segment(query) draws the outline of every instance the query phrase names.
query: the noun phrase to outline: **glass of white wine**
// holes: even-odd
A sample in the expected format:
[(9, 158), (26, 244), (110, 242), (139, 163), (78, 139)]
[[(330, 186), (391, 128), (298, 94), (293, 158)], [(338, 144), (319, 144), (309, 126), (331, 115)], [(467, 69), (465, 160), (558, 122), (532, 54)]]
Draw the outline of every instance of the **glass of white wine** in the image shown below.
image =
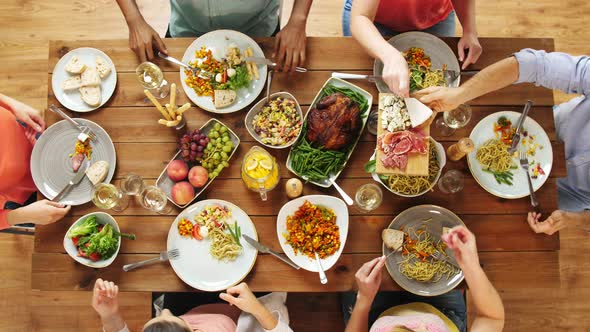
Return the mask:
[(142, 62), (136, 69), (136, 75), (140, 83), (144, 88), (156, 92), (152, 93), (156, 98), (161, 99), (167, 97), (169, 93), (169, 86), (167, 82), (164, 78), (163, 73), (159, 67), (155, 64), (151, 62)]
[(367, 211), (371, 211), (379, 207), (382, 202), (382, 198), (383, 196), (381, 188), (377, 185), (373, 183), (369, 183), (360, 187), (357, 191), (355, 195), (355, 200), (360, 209)]
[(92, 197), (92, 201), (98, 208), (108, 210), (110, 209), (117, 212), (120, 212), (126, 209), (129, 203), (128, 197), (114, 185), (106, 183), (101, 183), (94, 188)]
[(144, 187), (138, 197), (139, 203), (145, 208), (159, 214), (166, 214), (171, 211), (171, 207), (168, 203), (168, 200), (165, 192), (161, 189), (156, 186), (149, 185)]
[(472, 111), (470, 106), (465, 104), (460, 104), (457, 108), (443, 113), (443, 117), (436, 120), (435, 125), (437, 129), (441, 136), (450, 136), (455, 133), (456, 129), (464, 127), (468, 124), (470, 120), (472, 115)]
[(144, 186), (144, 182), (141, 176), (133, 173), (129, 173), (122, 180), (120, 185), (122, 190), (124, 194), (132, 196), (136, 196), (140, 194)]

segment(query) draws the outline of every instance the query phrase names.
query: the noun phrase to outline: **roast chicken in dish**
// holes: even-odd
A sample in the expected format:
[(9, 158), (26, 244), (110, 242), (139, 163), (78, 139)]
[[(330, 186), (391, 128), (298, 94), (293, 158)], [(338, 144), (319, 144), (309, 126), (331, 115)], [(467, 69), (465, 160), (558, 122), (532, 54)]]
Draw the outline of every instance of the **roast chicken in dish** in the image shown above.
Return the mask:
[(361, 112), (358, 105), (351, 98), (339, 93), (326, 96), (316, 103), (315, 108), (311, 109), (307, 120), (307, 140), (311, 143), (318, 146), (322, 146), (330, 150), (341, 150), (353, 143), (358, 134), (362, 126)]

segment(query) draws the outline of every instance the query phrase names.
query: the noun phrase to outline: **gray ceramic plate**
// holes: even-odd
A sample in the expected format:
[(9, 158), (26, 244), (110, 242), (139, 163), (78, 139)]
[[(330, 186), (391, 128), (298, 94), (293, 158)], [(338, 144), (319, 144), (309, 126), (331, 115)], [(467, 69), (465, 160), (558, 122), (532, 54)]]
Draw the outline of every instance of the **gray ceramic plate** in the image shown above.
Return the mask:
[[(75, 174), (71, 168), (69, 155), (73, 153), (79, 130), (63, 119), (47, 128), (35, 145), (32, 153), (30, 166), (33, 179), (38, 190), (49, 199), (55, 197), (66, 185)], [(97, 136), (96, 140), (91, 143), (93, 150), (91, 157), (91, 162), (103, 160), (109, 162), (109, 172), (104, 182), (111, 182), (116, 166), (116, 153), (112, 140), (104, 129), (94, 122), (85, 119), (75, 118), (77, 122), (89, 126)], [(85, 176), (78, 185), (73, 187), (63, 198), (60, 202), (70, 205), (80, 205), (91, 201), (93, 185)]]
[[(452, 227), (464, 224), (460, 218), (452, 212), (444, 208), (434, 205), (420, 205), (408, 209), (397, 215), (387, 228), (399, 230), (403, 226), (405, 230), (409, 227), (416, 229), (424, 224), (430, 233), (437, 242), (439, 240), (442, 232), (442, 227)], [(398, 263), (402, 261), (402, 255), (400, 251), (399, 253), (390, 255), (386, 263), (386, 267), (389, 273), (396, 283), (409, 292), (422, 296), (434, 296), (446, 293), (453, 289), (460, 284), (464, 277), (462, 272), (460, 272), (448, 280), (444, 277), (436, 283), (416, 281), (408, 278), (399, 272)], [(392, 251), (383, 244), (383, 254), (388, 255)], [(447, 248), (447, 252), (454, 261), (454, 258), (451, 251)], [(424, 221), (430, 219), (428, 222)]]
[[(387, 41), (399, 51), (404, 52), (411, 47), (418, 47), (425, 50), (426, 55), (430, 56), (432, 64), (432, 69), (442, 69), (445, 64), (449, 70), (453, 70), (460, 71), (459, 63), (452, 50), (444, 41), (433, 35), (422, 32), (407, 32), (395, 36)], [(379, 60), (375, 60), (373, 69), (374, 75), (382, 75), (383, 67), (383, 63)], [(391, 93), (386, 84), (381, 80), (377, 80), (376, 85), (379, 92)], [(455, 81), (454, 87), (458, 87), (460, 82), (460, 78)]]

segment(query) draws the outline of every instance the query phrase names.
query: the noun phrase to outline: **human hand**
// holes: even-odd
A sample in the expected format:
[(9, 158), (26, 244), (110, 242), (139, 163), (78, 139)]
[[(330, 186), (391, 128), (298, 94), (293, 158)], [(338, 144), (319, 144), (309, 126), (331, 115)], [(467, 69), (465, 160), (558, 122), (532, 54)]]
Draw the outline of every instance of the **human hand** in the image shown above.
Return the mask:
[(414, 97), (418, 99), (423, 103), (429, 106), (434, 112), (443, 112), (455, 109), (464, 102), (463, 98), (461, 96), (462, 88), (453, 88), (433, 86), (419, 91), (413, 94)]
[(119, 308), (118, 299), (118, 286), (113, 283), (114, 282), (104, 281), (100, 278), (96, 280), (93, 291), (92, 306), (99, 315), (104, 319), (112, 316), (118, 313)]
[(410, 75), (407, 63), (402, 54), (392, 47), (392, 51), (382, 58), (383, 66), (382, 77), (391, 92), (402, 97), (409, 97), (409, 77)]
[(366, 300), (370, 304), (372, 302), (378, 291), (382, 280), (382, 270), (386, 261), (386, 256), (381, 256), (367, 262), (356, 272), (355, 277), (358, 288), (358, 299)]
[[(458, 43), (458, 49), (459, 61), (463, 63), (461, 69), (463, 70), (471, 64), (476, 63), (482, 53), (482, 48), (478, 40), (477, 34), (473, 33), (464, 33), (460, 39)], [(465, 49), (468, 49), (468, 54), (465, 60)]]
[(261, 312), (265, 307), (260, 303), (256, 297), (249, 288), (246, 283), (243, 282), (238, 285), (227, 289), (225, 293), (220, 293), (219, 297), (230, 304), (234, 305), (243, 311), (249, 313), (253, 314), (255, 316)]
[(39, 225), (45, 225), (53, 223), (61, 219), (68, 213), (72, 206), (65, 206), (62, 204), (54, 202), (44, 199), (8, 212), (8, 222), (12, 225), (28, 222), (32, 222)]
[(290, 22), (276, 35), (274, 52), (272, 56), (279, 67), (283, 72), (294, 71), (296, 67), (301, 66), (305, 63), (306, 55), (306, 26), (305, 21), (301, 22)]
[(465, 226), (455, 226), (446, 234), (442, 235), (442, 239), (448, 247), (452, 250), (459, 267), (464, 270), (466, 269), (479, 268), (479, 259), (476, 244), (476, 240), (474, 234), (469, 231)]
[(134, 51), (141, 62), (145, 62), (154, 58), (154, 47), (158, 50), (166, 54), (167, 54), (166, 46), (156, 31), (142, 18), (138, 18), (137, 20), (128, 23), (129, 31), (129, 46)]
[(558, 210), (552, 212), (550, 216), (544, 221), (539, 221), (541, 217), (541, 213), (531, 212), (528, 213), (527, 220), (532, 230), (536, 233), (543, 233), (551, 235), (560, 230), (564, 228), (568, 225), (569, 218), (567, 212)]
[(45, 128), (45, 123), (42, 116), (41, 111), (35, 109), (30, 106), (19, 101), (15, 99), (5, 96), (3, 100), (13, 113), (15, 115), (16, 119), (26, 124), (30, 128), (31, 128), (36, 132), (41, 133)]

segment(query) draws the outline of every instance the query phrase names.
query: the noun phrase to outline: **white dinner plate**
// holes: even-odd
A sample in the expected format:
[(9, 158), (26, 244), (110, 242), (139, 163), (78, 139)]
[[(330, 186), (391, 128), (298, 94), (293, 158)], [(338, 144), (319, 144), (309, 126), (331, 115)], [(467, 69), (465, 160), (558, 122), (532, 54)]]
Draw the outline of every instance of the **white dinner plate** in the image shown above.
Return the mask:
[[(509, 199), (515, 199), (525, 197), (529, 195), (528, 181), (526, 178), (526, 173), (521, 167), (517, 157), (513, 157), (513, 163), (519, 168), (511, 170), (513, 174), (513, 185), (502, 184), (498, 184), (493, 175), (483, 171), (481, 165), (476, 158), (477, 149), (485, 142), (489, 139), (496, 138), (493, 128), (495, 122), (502, 116), (506, 117), (511, 121), (513, 126), (516, 126), (520, 113), (509, 111), (505, 111), (492, 114), (481, 120), (473, 129), (470, 136), (475, 145), (475, 149), (467, 157), (468, 165), (471, 172), (476, 181), (488, 192), (498, 197)], [(537, 191), (545, 182), (549, 176), (552, 168), (553, 157), (552, 146), (548, 136), (544, 130), (536, 121), (529, 117), (527, 117), (524, 123), (523, 131), (527, 131), (529, 135), (534, 135), (535, 141), (543, 148), (537, 148), (534, 156), (528, 156), (529, 162), (540, 163), (541, 167), (545, 173), (532, 181), (534, 191)], [(518, 152), (525, 150), (522, 141), (528, 138), (521, 135), (521, 141)], [(532, 173), (532, 166), (530, 166), (528, 171)]]
[[(186, 50), (181, 61), (188, 63), (195, 60), (195, 52), (199, 50), (204, 46), (212, 51), (213, 57), (218, 60), (224, 57), (230, 44), (235, 44), (243, 52), (246, 48), (251, 47), (255, 57), (266, 57), (258, 44), (250, 37), (240, 32), (231, 30), (217, 30), (205, 34), (196, 39)], [(237, 99), (231, 106), (219, 109), (216, 108), (212, 99), (210, 96), (198, 96), (194, 90), (185, 83), (187, 76), (184, 71), (184, 67), (180, 69), (180, 78), (184, 91), (191, 101), (204, 110), (215, 113), (232, 113), (243, 109), (253, 102), (261, 92), (265, 85), (266, 81), (267, 69), (267, 65), (258, 65), (259, 75), (259, 80), (253, 79), (248, 88), (243, 88), (236, 91), (237, 95)]]
[(337, 261), (341, 255), (346, 242), (348, 232), (349, 222), (348, 210), (346, 204), (340, 199), (332, 196), (322, 195), (309, 195), (294, 199), (285, 204), (279, 212), (277, 220), (277, 234), (280, 245), (287, 256), (296, 264), (306, 270), (313, 272), (318, 272), (316, 261), (300, 253), (296, 254), (292, 246), (287, 243), (284, 234), (288, 234), (286, 226), (287, 217), (293, 215), (306, 200), (312, 204), (326, 207), (332, 209), (336, 216), (336, 224), (338, 225), (340, 234), (340, 246), (338, 251), (331, 256), (321, 259), (322, 265), (325, 271), (329, 270)]
[(167, 250), (179, 249), (180, 257), (169, 261), (178, 277), (191, 287), (201, 290), (210, 292), (224, 290), (237, 284), (244, 279), (253, 267), (257, 257), (257, 250), (248, 244), (242, 239), (243, 252), (233, 261), (226, 262), (215, 259), (209, 252), (210, 244), (210, 239), (196, 240), (190, 237), (181, 237), (178, 232), (178, 223), (182, 217), (188, 219), (194, 223), (194, 218), (207, 206), (216, 204), (228, 207), (232, 215), (230, 225), (236, 220), (243, 234), (248, 235), (257, 241), (258, 237), (254, 224), (244, 211), (232, 203), (223, 200), (213, 199), (208, 199), (196, 203), (188, 207), (176, 217), (169, 230), (167, 241)]
[[(33, 148), (30, 164), (31, 173), (36, 186), (43, 195), (49, 199), (54, 198), (68, 183), (75, 175), (72, 169), (70, 160), (80, 131), (66, 120), (62, 120), (47, 128), (39, 138)], [(73, 119), (83, 125), (87, 125), (96, 135), (96, 140), (91, 141), (92, 150), (91, 163), (102, 160), (109, 162), (109, 171), (104, 182), (109, 183), (113, 177), (116, 165), (116, 154), (114, 145), (108, 133), (97, 124), (89, 120), (78, 118)], [(79, 205), (87, 203), (92, 199), (93, 185), (86, 175), (78, 184), (72, 187), (59, 202), (69, 205)]]
[[(72, 50), (62, 57), (57, 63), (54, 68), (52, 76), (52, 87), (53, 93), (60, 103), (65, 107), (73, 111), (80, 112), (88, 112), (101, 107), (110, 99), (114, 92), (117, 82), (117, 73), (113, 62), (105, 53), (97, 49), (88, 47), (83, 47)], [(89, 66), (95, 67), (95, 59), (98, 55), (103, 58), (111, 68), (111, 72), (106, 78), (102, 79), (101, 86), (101, 104), (95, 107), (87, 104), (83, 101), (78, 90), (64, 92), (61, 87), (63, 82), (74, 75), (68, 73), (65, 69), (67, 64), (73, 56), (78, 56), (81, 62)]]
[[(388, 43), (395, 47), (399, 51), (403, 53), (412, 47), (418, 47), (424, 49), (426, 55), (430, 57), (432, 66), (431, 69), (443, 69), (444, 64), (448, 70), (460, 71), (459, 63), (452, 49), (446, 43), (436, 36), (423, 32), (414, 31), (399, 34), (388, 40)], [(384, 82), (378, 79), (375, 83), (379, 92), (392, 93)], [(383, 65), (381, 61), (376, 59), (373, 68), (374, 75), (382, 75)], [(460, 82), (460, 78), (453, 82), (453, 87), (458, 87)]]

